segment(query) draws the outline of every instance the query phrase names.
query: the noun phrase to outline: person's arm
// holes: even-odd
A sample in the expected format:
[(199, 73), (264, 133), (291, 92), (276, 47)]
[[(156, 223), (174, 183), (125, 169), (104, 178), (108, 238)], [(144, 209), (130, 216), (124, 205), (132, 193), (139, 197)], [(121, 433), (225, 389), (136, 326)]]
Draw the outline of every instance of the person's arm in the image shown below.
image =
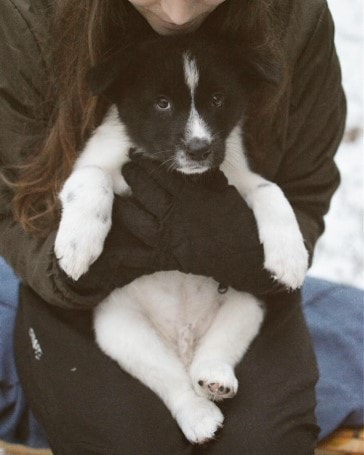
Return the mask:
[[(104, 252), (85, 275), (75, 282), (68, 278), (59, 267), (54, 251), (55, 232), (50, 233), (46, 239), (39, 239), (25, 232), (12, 216), (10, 204), (11, 198), (11, 190), (0, 177), (0, 253), (20, 278), (48, 303), (63, 307), (85, 309), (92, 307), (105, 297), (113, 288), (127, 283), (139, 276), (150, 272), (143, 266), (135, 268), (124, 266), (118, 260), (118, 250), (125, 245), (132, 249), (137, 245), (136, 239), (120, 225), (116, 223), (106, 241)], [(23, 2), (15, 0), (4, 0), (0, 5), (1, 26), (0, 32), (0, 164), (2, 168), (20, 164), (34, 148), (46, 124), (46, 120), (39, 117), (34, 107), (41, 104), (46, 91), (47, 65), (45, 54), (42, 49), (42, 41), (37, 34), (41, 32), (43, 16), (36, 16), (32, 9), (25, 8)]]
[(291, 106), (286, 144), (287, 151), (276, 179), (277, 183), (282, 189), (293, 207), (305, 240), (306, 246), (312, 259), (315, 245), (324, 228), (324, 216), (328, 211), (331, 198), (340, 183), (340, 178), (334, 157), (343, 135), (346, 117), (346, 102), (341, 83), (341, 72), (334, 44), (334, 26), (326, 2), (311, 37), (295, 66), (292, 84)]
[[(150, 238), (155, 231), (154, 238), (149, 242), (154, 250), (154, 260), (162, 270), (176, 268), (184, 272), (212, 276), (218, 281), (257, 295), (265, 295), (283, 292), (284, 288), (277, 283), (263, 267), (264, 260), (253, 214), (243, 201), (239, 205), (236, 193), (226, 188), (226, 193), (188, 190), (179, 191), (177, 182), (173, 182), (178, 176), (172, 176), (151, 163), (134, 159), (135, 163), (124, 166), (124, 174), (138, 202), (134, 207), (129, 204), (124, 211), (125, 221), (136, 233), (140, 225), (140, 237), (149, 240), (142, 235), (148, 225)], [(310, 35), (303, 52), (297, 60), (291, 88), (291, 108), (288, 119), (288, 134), (283, 158), (276, 180), (293, 207), (311, 259), (315, 244), (323, 229), (323, 218), (328, 209), (331, 197), (339, 184), (339, 176), (333, 157), (342, 137), (346, 113), (344, 96), (342, 91), (340, 69), (334, 47), (332, 20), (326, 4), (311, 25)], [(165, 198), (166, 203), (156, 208), (155, 199)], [(141, 206), (152, 214), (156, 222), (142, 212)], [(160, 187), (153, 190), (153, 185), (147, 178), (154, 180)], [(170, 217), (170, 207), (174, 209), (174, 218)], [(232, 209), (229, 216), (226, 209), (229, 205)], [(162, 189), (169, 193), (165, 197)], [(177, 218), (180, 223), (172, 224)], [(188, 228), (181, 231), (181, 225)]]

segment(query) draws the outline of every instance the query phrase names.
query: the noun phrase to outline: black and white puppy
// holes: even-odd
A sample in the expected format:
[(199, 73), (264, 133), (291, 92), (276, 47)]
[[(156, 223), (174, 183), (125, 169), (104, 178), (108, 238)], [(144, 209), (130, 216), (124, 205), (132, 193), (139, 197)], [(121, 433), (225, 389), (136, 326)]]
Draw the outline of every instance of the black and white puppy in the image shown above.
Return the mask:
[[(276, 185), (250, 171), (243, 147), (243, 123), (245, 100), (245, 73), (264, 71), (261, 67), (244, 66), (243, 55), (221, 44), (203, 42), (189, 38), (164, 38), (160, 37), (138, 45), (115, 56), (91, 71), (90, 82), (94, 92), (108, 97), (113, 102), (104, 120), (86, 144), (60, 194), (63, 210), (55, 247), (60, 266), (71, 278), (78, 279), (99, 256), (111, 225), (113, 194), (129, 190), (120, 172), (132, 147), (149, 157), (185, 174), (197, 174), (219, 166), (253, 211), (257, 222), (260, 240), (264, 247), (266, 269), (289, 288), (295, 289), (302, 285), (307, 267), (308, 257), (294, 213), (282, 192)], [(239, 385), (233, 371), (259, 330), (263, 317), (263, 310), (258, 298), (230, 288), (224, 295), (218, 293), (218, 284), (211, 278), (189, 275), (175, 271), (158, 273), (142, 277), (121, 289), (117, 289), (96, 308), (94, 315), (96, 339), (101, 349), (124, 369), (154, 391), (170, 410), (187, 439), (193, 443), (201, 443), (212, 438), (223, 422), (223, 415), (214, 402), (234, 396)]]

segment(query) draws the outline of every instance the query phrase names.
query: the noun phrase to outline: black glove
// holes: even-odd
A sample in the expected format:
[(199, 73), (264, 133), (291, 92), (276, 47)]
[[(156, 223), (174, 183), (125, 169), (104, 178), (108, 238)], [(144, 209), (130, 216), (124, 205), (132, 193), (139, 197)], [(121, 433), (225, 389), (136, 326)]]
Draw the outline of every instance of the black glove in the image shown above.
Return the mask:
[(269, 273), (263, 269), (263, 249), (259, 242), (255, 220), (253, 214), (235, 188), (229, 185), (221, 171), (212, 171), (197, 177), (186, 176), (176, 172), (167, 172), (161, 165), (134, 154), (131, 161), (123, 166), (123, 175), (132, 189), (133, 197), (123, 202), (120, 213), (124, 224), (141, 240), (142, 244), (129, 255), (129, 265), (136, 267), (143, 265), (154, 270), (174, 270), (212, 277), (221, 284), (256, 294), (263, 294), (283, 291), (284, 287), (274, 282)]

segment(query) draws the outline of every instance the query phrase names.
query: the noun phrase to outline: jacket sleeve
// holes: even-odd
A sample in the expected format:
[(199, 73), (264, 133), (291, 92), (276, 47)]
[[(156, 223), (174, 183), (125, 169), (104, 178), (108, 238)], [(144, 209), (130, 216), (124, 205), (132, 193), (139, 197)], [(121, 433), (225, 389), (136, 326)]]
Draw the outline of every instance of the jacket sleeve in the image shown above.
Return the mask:
[(342, 138), (346, 116), (346, 102), (341, 83), (341, 72), (334, 44), (334, 28), (332, 19), (325, 1), (316, 25), (294, 68), (285, 155), (279, 170), (276, 181), (284, 192), (294, 209), (308, 250), (312, 259), (315, 244), (324, 229), (324, 216), (328, 211), (331, 198), (340, 181), (339, 173), (333, 158)]
[[(0, 6), (0, 144), (0, 167), (20, 164), (37, 143), (46, 123), (33, 107), (41, 105), (47, 76), (47, 64), (46, 57), (41, 45), (40, 28), (45, 19), (37, 16), (28, 1), (12, 0), (3, 0)], [(85, 279), (75, 285), (58, 267), (53, 251), (55, 232), (51, 233), (46, 239), (38, 239), (24, 232), (20, 225), (13, 220), (10, 209), (10, 191), (4, 181), (0, 178), (0, 254), (12, 267), (19, 277), (31, 287), (46, 301), (57, 306), (73, 308), (87, 308), (96, 304), (110, 291), (109, 286), (110, 276), (103, 279)]]

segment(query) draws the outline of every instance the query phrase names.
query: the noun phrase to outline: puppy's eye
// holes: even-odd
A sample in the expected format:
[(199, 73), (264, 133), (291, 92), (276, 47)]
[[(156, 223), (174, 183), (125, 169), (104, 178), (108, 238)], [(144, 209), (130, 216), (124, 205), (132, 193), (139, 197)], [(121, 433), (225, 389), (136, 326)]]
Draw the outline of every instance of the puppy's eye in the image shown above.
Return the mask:
[(224, 102), (224, 96), (222, 94), (216, 93), (218, 94), (214, 94), (211, 99), (211, 104), (216, 107), (222, 107), (222, 106)]
[(160, 96), (156, 101), (155, 105), (158, 110), (165, 111), (170, 109), (171, 107), (171, 103), (166, 97)]

